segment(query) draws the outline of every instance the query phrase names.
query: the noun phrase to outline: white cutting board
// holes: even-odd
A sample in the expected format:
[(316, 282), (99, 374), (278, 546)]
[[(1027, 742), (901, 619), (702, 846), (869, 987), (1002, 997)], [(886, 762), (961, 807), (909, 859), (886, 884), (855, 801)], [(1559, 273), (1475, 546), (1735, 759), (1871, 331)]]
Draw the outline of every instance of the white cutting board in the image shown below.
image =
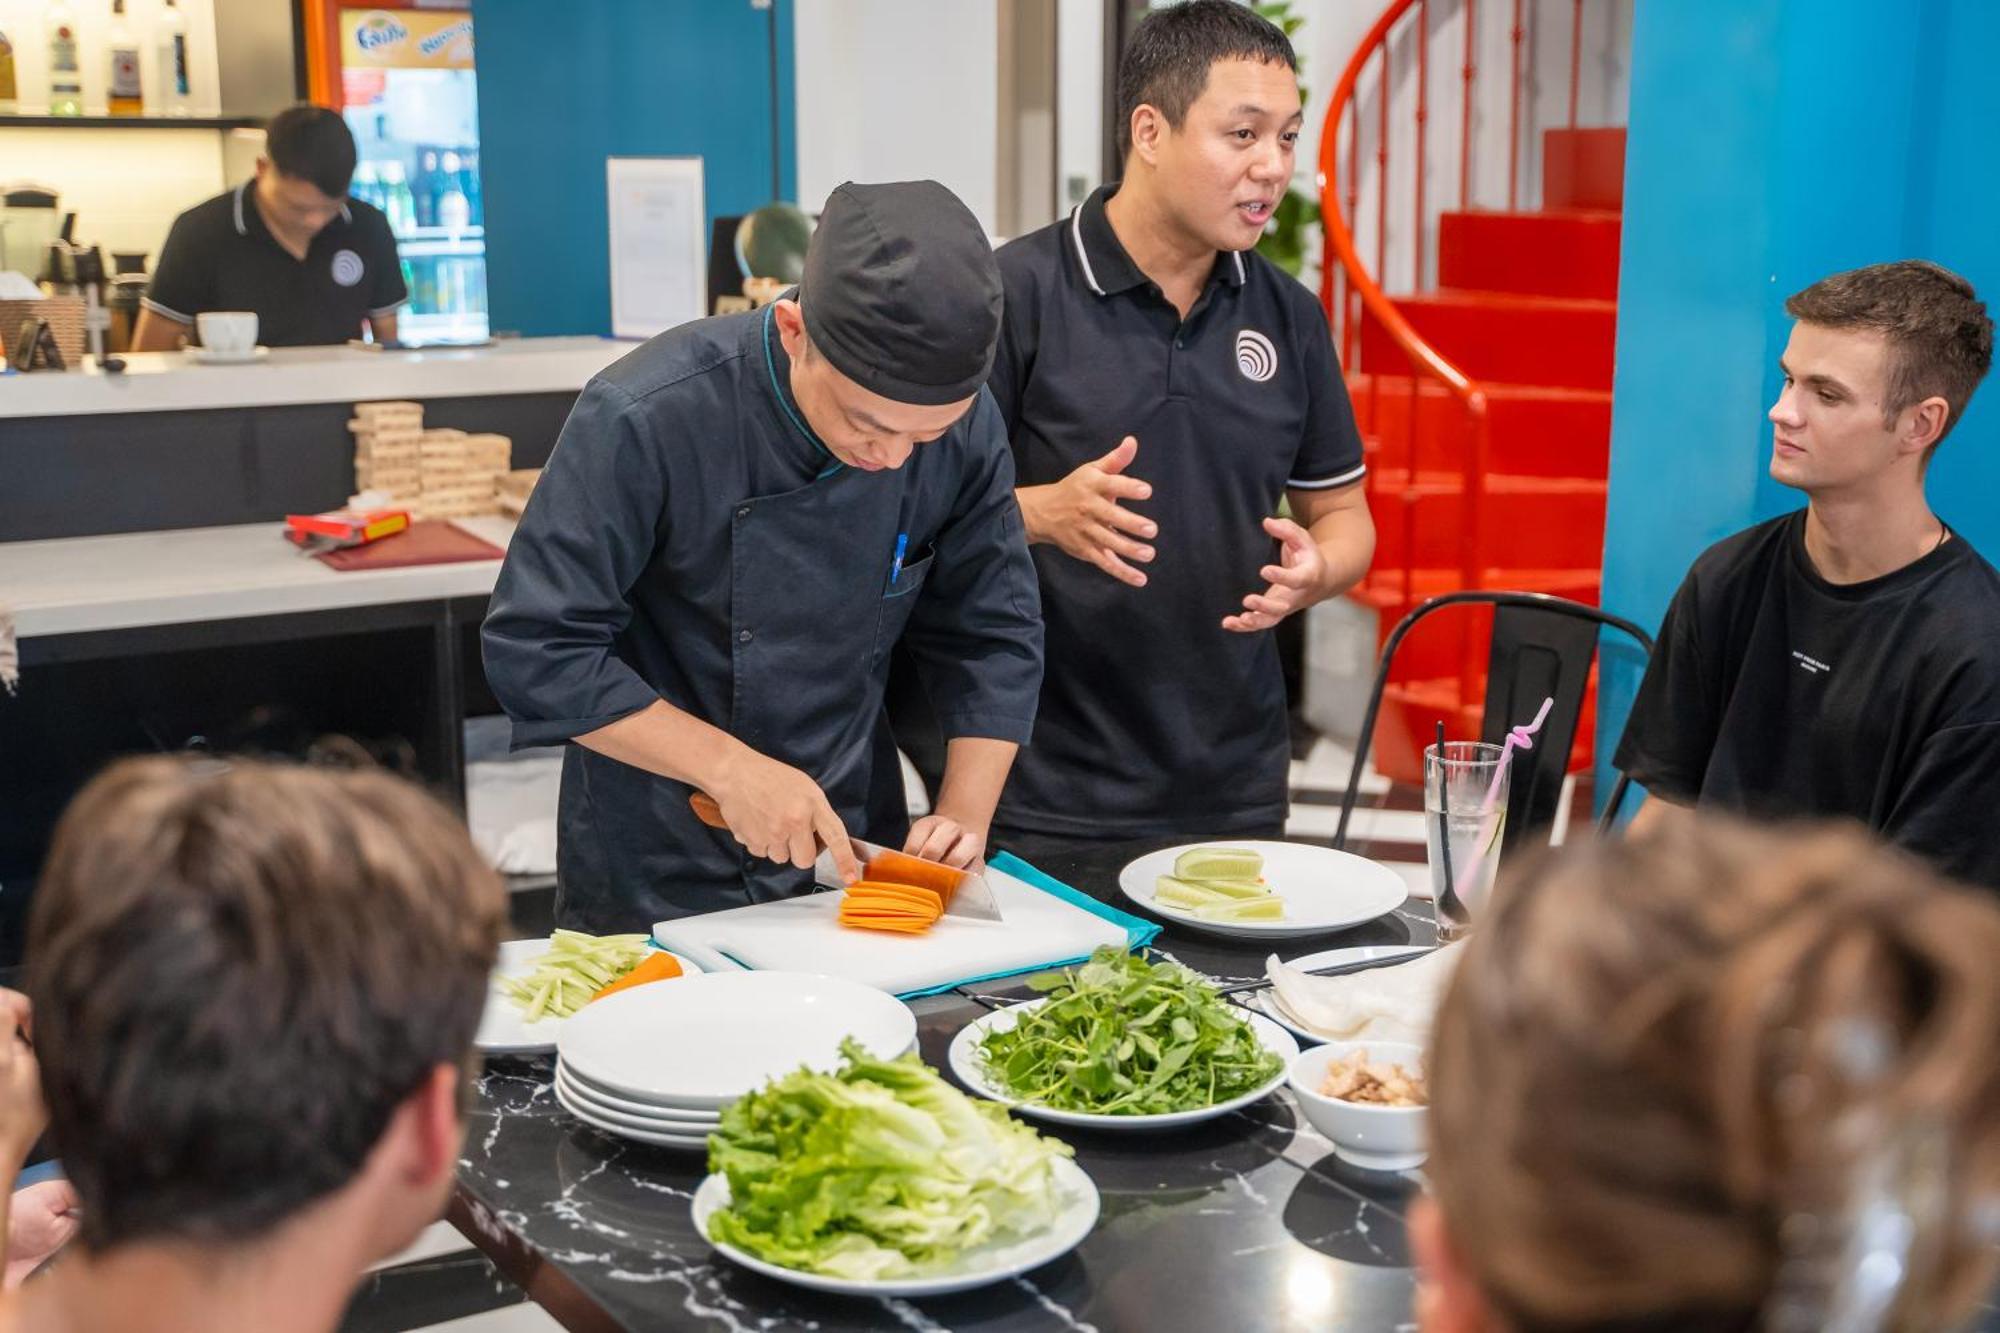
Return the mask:
[(1123, 928), (997, 870), (985, 872), (1004, 919), (995, 923), (946, 916), (924, 935), (906, 935), (844, 927), (836, 921), (841, 893), (830, 891), (662, 922), (653, 927), (653, 938), (666, 948), (690, 957), (707, 970), (749, 969), (809, 972), (846, 978), (898, 995), (966, 980), (1027, 970), (1087, 955), (1101, 945), (1125, 946)]

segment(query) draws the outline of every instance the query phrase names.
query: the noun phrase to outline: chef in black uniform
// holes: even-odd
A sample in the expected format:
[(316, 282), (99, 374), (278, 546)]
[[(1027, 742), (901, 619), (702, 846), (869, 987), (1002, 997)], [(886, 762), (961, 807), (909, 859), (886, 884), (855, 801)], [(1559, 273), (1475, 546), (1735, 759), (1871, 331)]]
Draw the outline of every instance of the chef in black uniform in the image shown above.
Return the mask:
[[(560, 800), (558, 922), (582, 930), (613, 931), (808, 890), (817, 841), (853, 876), (850, 833), (901, 834), (892, 811), (867, 818), (870, 775), (895, 757), (874, 744), (890, 647), (900, 640), (911, 649), (948, 740), (948, 764), (936, 809), (903, 838), (907, 850), (962, 865), (977, 860), (1017, 747), (1030, 734), (1043, 667), (1038, 591), (1018, 507), (1006, 430), (984, 385), (993, 360), (1003, 295), (992, 253), (973, 215), (936, 182), (841, 186), (827, 202), (799, 288), (763, 310), (696, 321), (653, 339), (596, 377), (581, 394), (515, 535), (482, 632), (487, 677), (513, 720), (517, 747), (568, 742)], [(730, 831), (700, 825), (687, 802), (697, 788), (716, 797)]]

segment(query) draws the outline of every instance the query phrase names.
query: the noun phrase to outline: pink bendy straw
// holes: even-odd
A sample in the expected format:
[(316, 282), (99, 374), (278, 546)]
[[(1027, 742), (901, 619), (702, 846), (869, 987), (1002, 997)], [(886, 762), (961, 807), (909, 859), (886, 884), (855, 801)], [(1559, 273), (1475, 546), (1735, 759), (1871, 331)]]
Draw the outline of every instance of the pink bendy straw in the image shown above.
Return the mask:
[(1481, 815), (1490, 814), (1495, 804), (1502, 779), (1508, 769), (1508, 762), (1512, 752), (1517, 748), (1525, 751), (1534, 749), (1533, 736), (1540, 730), (1553, 706), (1553, 697), (1547, 697), (1530, 724), (1512, 728), (1504, 741), (1499, 763), (1482, 805)]

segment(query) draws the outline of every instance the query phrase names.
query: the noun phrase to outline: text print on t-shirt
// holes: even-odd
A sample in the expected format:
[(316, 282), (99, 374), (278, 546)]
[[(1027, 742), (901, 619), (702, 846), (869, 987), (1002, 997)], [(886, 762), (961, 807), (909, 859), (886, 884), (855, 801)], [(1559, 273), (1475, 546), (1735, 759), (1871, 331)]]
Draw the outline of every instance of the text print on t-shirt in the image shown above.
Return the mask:
[(1808, 675), (1815, 675), (1829, 673), (1832, 669), (1830, 664), (1822, 662), (1799, 651), (1795, 650), (1790, 655)]

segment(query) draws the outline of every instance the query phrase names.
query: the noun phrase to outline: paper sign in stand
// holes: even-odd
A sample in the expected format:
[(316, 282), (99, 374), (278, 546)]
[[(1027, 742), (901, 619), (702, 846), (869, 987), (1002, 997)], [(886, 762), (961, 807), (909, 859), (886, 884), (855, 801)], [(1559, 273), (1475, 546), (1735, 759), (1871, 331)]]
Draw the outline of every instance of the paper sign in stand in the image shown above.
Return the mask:
[(706, 272), (706, 226), (703, 161), (700, 157), (608, 157), (607, 166), (612, 332), (614, 337), (644, 339), (705, 314)]

